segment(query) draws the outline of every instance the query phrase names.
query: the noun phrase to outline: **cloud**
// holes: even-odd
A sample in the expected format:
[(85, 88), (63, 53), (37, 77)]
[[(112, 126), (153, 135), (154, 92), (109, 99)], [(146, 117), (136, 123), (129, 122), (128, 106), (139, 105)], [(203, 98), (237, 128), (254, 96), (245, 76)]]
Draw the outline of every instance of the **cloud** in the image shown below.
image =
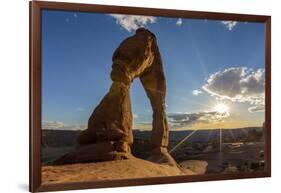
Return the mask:
[(139, 28), (140, 27), (145, 27), (150, 23), (155, 23), (156, 21), (156, 17), (151, 16), (147, 16), (129, 15), (115, 14), (109, 14), (116, 19), (116, 23), (125, 29), (129, 32), (131, 32)]
[(133, 114), (133, 118), (138, 118), (139, 116), (137, 114)]
[(226, 28), (230, 31), (239, 23), (236, 21), (221, 21), (222, 24), (225, 25)]
[(197, 96), (203, 93), (202, 92), (201, 90), (193, 90), (192, 93), (192, 95)]
[(183, 25), (181, 24), (183, 23), (181, 18), (178, 18), (177, 22), (176, 20), (176, 25), (179, 26)]
[(258, 106), (253, 106), (249, 108), (248, 107), (248, 111), (252, 113), (259, 112), (263, 112), (264, 110), (264, 105), (256, 105)]
[(59, 121), (43, 121), (42, 126), (43, 129), (47, 129), (60, 128), (64, 127), (64, 123)]
[[(264, 108), (264, 90), (265, 84), (264, 73), (264, 69), (259, 69), (255, 70), (244, 67), (238, 67), (236, 68), (232, 67), (224, 70), (216, 72), (210, 75), (205, 85), (203, 85), (202, 89), (211, 95), (216, 97), (219, 100), (226, 99), (230, 100), (234, 102), (247, 102), (254, 106), (257, 106), (260, 111)], [(249, 109), (250, 112), (254, 112), (254, 107)]]
[(169, 124), (173, 127), (182, 127), (195, 124), (202, 123), (208, 124), (212, 123), (216, 123), (224, 121), (225, 119), (229, 117), (229, 113), (227, 112), (221, 113), (214, 111), (202, 111), (204, 112), (192, 113), (170, 113), (167, 115), (168, 117)]
[(49, 130), (82, 130), (86, 129), (86, 126), (84, 125), (66, 125), (65, 123), (58, 121), (43, 121), (42, 124), (42, 129)]

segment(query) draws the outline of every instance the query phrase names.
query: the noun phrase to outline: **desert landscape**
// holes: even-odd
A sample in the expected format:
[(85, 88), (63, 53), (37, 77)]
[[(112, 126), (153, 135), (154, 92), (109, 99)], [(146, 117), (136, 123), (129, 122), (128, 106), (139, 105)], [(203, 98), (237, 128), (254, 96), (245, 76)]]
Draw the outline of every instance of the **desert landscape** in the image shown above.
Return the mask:
[[(208, 130), (198, 130), (187, 140), (183, 142), (171, 154), (175, 160), (179, 163), (179, 167), (153, 163), (145, 160), (150, 155), (151, 149), (149, 142), (152, 131), (133, 130), (134, 138), (134, 142), (132, 146), (132, 150), (133, 158), (126, 160), (110, 161), (104, 162), (61, 165), (54, 165), (53, 162), (62, 156), (74, 150), (78, 144), (76, 139), (82, 131), (77, 131), (43, 130), (42, 147), (42, 177), (43, 183), (49, 183), (72, 182), (82, 181), (120, 179), (151, 177), (164, 176), (209, 174), (218, 173), (228, 173), (243, 172), (260, 171), (264, 169), (264, 148), (263, 131), (262, 127), (255, 127), (251, 128), (223, 129), (222, 134), (223, 143), (220, 151), (220, 130), (216, 129)], [(170, 131), (169, 149), (172, 149), (193, 131)]]

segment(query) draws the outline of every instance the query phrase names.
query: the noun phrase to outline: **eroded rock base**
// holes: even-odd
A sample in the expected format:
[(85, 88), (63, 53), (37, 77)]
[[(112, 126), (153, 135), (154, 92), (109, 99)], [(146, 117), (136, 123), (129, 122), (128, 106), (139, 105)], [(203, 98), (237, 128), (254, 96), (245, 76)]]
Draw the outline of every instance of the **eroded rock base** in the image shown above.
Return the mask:
[(108, 141), (104, 141), (106, 142), (101, 142), (94, 144), (85, 145), (80, 147), (74, 151), (67, 154), (63, 156), (54, 162), (55, 165), (70, 164), (77, 163), (96, 162), (103, 161), (118, 160), (122, 160), (131, 158), (132, 156), (130, 152), (130, 148), (128, 144), (120, 142)]

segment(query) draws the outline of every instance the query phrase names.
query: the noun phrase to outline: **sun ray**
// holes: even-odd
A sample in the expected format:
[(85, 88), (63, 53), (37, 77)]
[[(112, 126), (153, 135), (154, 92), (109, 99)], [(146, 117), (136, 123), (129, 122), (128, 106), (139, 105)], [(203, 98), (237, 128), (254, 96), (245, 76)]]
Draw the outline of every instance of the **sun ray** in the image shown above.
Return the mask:
[(184, 142), (194, 134), (197, 130), (194, 130), (190, 133), (184, 138), (176, 145), (168, 152), (171, 154), (173, 153), (171, 152), (173, 152)]

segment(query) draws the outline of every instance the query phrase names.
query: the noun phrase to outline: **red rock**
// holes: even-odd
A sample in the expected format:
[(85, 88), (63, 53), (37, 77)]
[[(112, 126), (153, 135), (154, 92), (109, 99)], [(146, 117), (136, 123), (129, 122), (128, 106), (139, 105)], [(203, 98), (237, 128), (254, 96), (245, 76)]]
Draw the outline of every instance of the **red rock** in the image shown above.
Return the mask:
[[(100, 156), (99, 160), (120, 159), (127, 156), (111, 156), (120, 153), (126, 155), (130, 155), (130, 146), (133, 142), (132, 129), (132, 115), (129, 89), (132, 82), (135, 78), (139, 77), (152, 106), (153, 112), (153, 124), (151, 142), (153, 149), (150, 159), (152, 161), (159, 162), (159, 157), (163, 157), (165, 161), (173, 165), (176, 163), (167, 151), (168, 141), (168, 127), (165, 109), (165, 105), (166, 85), (162, 62), (155, 35), (151, 32), (143, 28), (136, 30), (136, 34), (124, 40), (115, 51), (112, 58), (112, 67), (111, 78), (113, 82), (109, 91), (94, 110), (88, 121), (88, 127), (80, 136), (78, 140), (81, 146), (77, 151), (72, 153), (70, 157), (74, 157), (73, 159), (83, 161), (85, 156), (87, 161), (97, 161), (97, 158)], [(114, 144), (112, 148), (108, 148), (108, 144), (112, 142)], [(88, 144), (93, 144), (92, 148), (88, 148)], [(79, 156), (84, 158), (80, 160)]]

